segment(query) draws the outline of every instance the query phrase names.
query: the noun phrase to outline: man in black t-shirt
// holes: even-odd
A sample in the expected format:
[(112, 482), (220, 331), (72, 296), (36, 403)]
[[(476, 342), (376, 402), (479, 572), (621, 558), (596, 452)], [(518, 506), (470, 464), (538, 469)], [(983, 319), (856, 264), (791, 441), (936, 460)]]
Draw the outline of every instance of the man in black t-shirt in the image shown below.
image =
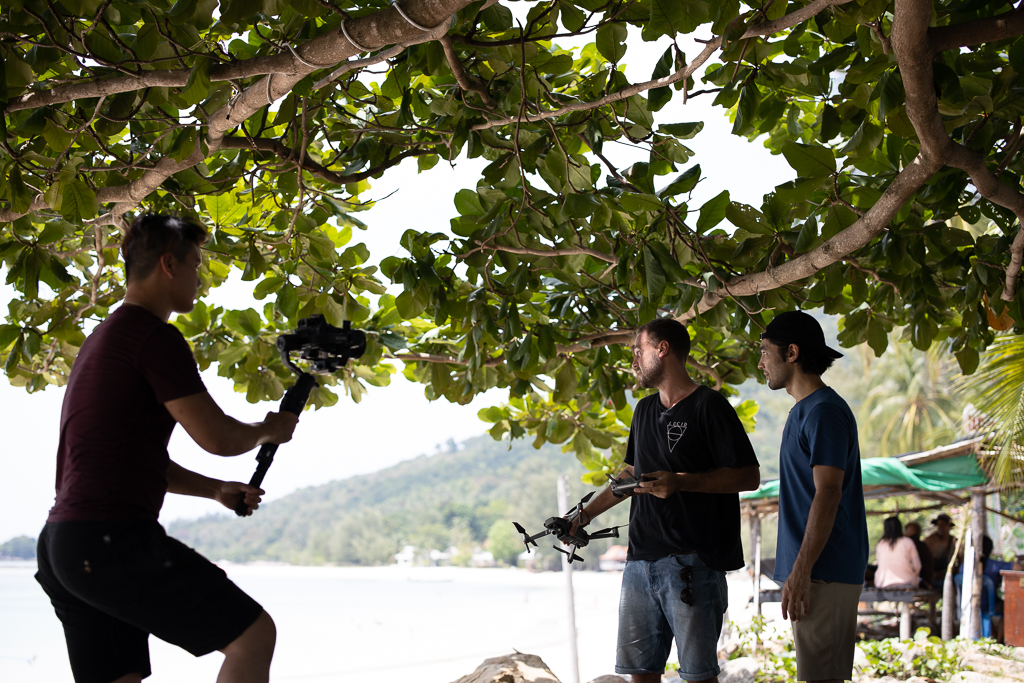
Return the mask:
[[(738, 491), (757, 489), (760, 479), (759, 464), (735, 410), (720, 393), (692, 381), (685, 367), (691, 344), (686, 326), (670, 318), (659, 318), (639, 328), (635, 341), (633, 368), (640, 388), (658, 388), (658, 393), (641, 399), (634, 409), (623, 473), (644, 479), (631, 501), (628, 552), (620, 602), (616, 673), (631, 675), (633, 683), (657, 683), (661, 678), (674, 637), (677, 646), (680, 678), (689, 681), (718, 681), (717, 642), (728, 600), (725, 572), (743, 567)], [(585, 525), (621, 500), (607, 488), (585, 507), (579, 519)]]

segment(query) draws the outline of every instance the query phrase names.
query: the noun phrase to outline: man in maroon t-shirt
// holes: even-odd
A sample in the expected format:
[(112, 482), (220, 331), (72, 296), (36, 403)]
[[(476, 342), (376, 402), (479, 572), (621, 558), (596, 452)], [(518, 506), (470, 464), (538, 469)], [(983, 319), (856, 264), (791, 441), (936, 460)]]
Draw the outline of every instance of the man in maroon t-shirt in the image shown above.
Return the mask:
[(38, 578), (63, 624), (72, 668), (77, 683), (136, 683), (150, 674), (148, 638), (150, 633), (200, 656), (219, 649), (225, 656), (218, 681), (267, 682), (276, 636), (274, 623), (262, 607), (230, 581), (221, 569), (179, 542), (168, 537), (157, 520), (166, 492), (207, 497), (233, 510), (242, 497), (253, 513), (264, 491), (241, 483), (215, 480), (183, 468), (170, 460), (166, 447), (176, 422), (204, 449), (219, 456), (239, 455), (265, 443), (288, 442), (298, 418), (290, 413), (268, 413), (264, 421), (248, 425), (225, 415), (206, 391), (190, 349), (180, 332), (167, 322), (170, 314), (191, 311), (199, 284), (200, 248), (207, 234), (197, 223), (166, 216), (144, 215), (135, 221), (122, 244), (127, 283), (126, 300), (85, 340), (69, 378), (60, 423), (55, 502), (38, 542)]

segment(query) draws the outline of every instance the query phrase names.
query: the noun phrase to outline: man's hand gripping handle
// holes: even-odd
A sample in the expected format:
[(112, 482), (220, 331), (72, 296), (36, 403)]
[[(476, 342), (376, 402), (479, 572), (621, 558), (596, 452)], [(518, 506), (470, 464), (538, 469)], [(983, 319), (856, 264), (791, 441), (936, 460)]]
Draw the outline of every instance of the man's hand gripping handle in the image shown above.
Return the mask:
[[(296, 415), (300, 415), (313, 388), (318, 385), (313, 375), (304, 372), (299, 374), (296, 382), (285, 393), (280, 406), (280, 412), (290, 412)], [(257, 468), (249, 483), (252, 486), (259, 488), (274, 458), (278, 444), (263, 444), (257, 456)], [(243, 495), (236, 506), (235, 511), (238, 516), (246, 516), (249, 510)]]

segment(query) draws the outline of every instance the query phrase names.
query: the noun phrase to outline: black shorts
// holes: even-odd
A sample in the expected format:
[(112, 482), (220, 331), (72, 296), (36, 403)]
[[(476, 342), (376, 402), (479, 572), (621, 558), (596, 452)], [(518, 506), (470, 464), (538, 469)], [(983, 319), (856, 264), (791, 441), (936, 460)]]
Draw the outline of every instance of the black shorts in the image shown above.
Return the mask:
[(199, 656), (224, 648), (244, 632), (262, 614), (262, 607), (228, 579), (224, 571), (187, 546), (167, 536), (160, 523), (150, 520), (122, 520), (116, 521), (47, 523), (40, 534), (37, 552), (38, 571), (35, 577), (49, 597), (63, 625), (73, 674), (77, 683), (107, 683), (129, 673), (151, 674), (148, 640), (149, 633)]

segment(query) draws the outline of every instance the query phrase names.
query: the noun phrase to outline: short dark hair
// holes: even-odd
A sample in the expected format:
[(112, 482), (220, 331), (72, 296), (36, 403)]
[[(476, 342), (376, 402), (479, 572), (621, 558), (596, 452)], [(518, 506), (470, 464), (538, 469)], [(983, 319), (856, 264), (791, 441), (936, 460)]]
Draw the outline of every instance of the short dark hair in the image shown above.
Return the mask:
[(638, 339), (645, 331), (652, 343), (656, 345), (667, 341), (672, 351), (680, 360), (685, 361), (690, 351), (690, 336), (686, 326), (673, 318), (665, 317), (663, 318), (655, 318), (637, 329), (636, 334)]
[(200, 246), (206, 241), (208, 234), (205, 228), (193, 220), (176, 216), (150, 213), (141, 215), (134, 220), (121, 245), (121, 253), (125, 264), (126, 280), (146, 278), (152, 273), (163, 254), (170, 253), (180, 261), (185, 259), (190, 248)]
[[(799, 347), (799, 352), (796, 362), (803, 372), (807, 374), (816, 375), (820, 376), (833, 365), (834, 359), (823, 354), (810, 349), (806, 349), (796, 342), (791, 342)], [(788, 344), (781, 344), (771, 339), (765, 338), (763, 339), (779, 350), (781, 356), (784, 348), (788, 348)]]
[(883, 525), (883, 536), (881, 540), (888, 541), (890, 547), (894, 547), (898, 540), (903, 537), (903, 529), (899, 518), (894, 516), (884, 520)]

